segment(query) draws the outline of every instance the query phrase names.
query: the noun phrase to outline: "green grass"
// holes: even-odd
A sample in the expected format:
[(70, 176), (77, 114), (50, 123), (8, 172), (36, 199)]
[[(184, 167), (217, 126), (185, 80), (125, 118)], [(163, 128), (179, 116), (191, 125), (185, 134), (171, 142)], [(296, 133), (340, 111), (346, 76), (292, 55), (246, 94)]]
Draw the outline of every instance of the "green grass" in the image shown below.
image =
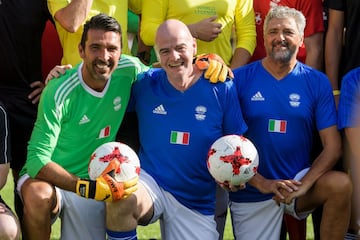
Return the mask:
[[(139, 225), (137, 232), (138, 232), (138, 239), (160, 239), (160, 231), (159, 222), (144, 227)], [(9, 204), (9, 206), (13, 208), (13, 180), (11, 175), (10, 175), (7, 182), (6, 186), (1, 190), (0, 189), (0, 194), (5, 201)], [(52, 228), (51, 240), (56, 240), (60, 239), (60, 220), (55, 222)], [(224, 240), (233, 240), (232, 232), (231, 223), (228, 215), (224, 236)], [(312, 218), (308, 218), (307, 225), (308, 225), (307, 234), (307, 240), (313, 240), (313, 231), (311, 219)]]

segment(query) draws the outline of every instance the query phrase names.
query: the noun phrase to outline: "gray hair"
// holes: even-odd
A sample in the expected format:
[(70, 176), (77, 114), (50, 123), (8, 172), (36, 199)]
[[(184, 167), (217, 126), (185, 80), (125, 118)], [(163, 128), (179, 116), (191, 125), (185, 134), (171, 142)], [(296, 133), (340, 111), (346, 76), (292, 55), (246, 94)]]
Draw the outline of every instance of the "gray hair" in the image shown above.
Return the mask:
[(270, 9), (265, 19), (264, 24), (264, 29), (263, 27), (264, 33), (266, 29), (267, 29), (269, 21), (273, 19), (274, 18), (292, 18), (296, 21), (297, 28), (301, 36), (305, 35), (304, 34), (304, 30), (306, 23), (306, 19), (303, 14), (299, 11), (293, 8), (290, 8), (286, 6), (275, 6)]

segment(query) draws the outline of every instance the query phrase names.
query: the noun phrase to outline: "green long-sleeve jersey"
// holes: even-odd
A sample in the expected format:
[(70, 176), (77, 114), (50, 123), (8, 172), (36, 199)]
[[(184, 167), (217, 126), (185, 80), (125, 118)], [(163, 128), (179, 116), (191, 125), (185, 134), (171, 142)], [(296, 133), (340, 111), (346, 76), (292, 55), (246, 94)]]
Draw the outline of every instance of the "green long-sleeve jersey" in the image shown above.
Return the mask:
[(36, 177), (41, 168), (51, 161), (55, 162), (60, 165), (69, 172), (82, 178), (88, 178), (88, 165), (91, 154), (98, 146), (106, 142), (114, 141), (125, 112), (129, 100), (132, 84), (136, 79), (137, 74), (148, 69), (135, 58), (130, 56), (122, 55), (116, 70), (108, 81), (106, 86), (102, 92), (97, 92), (88, 87), (84, 82), (81, 76), (81, 70), (82, 64), (66, 72), (66, 74), (57, 79), (51, 80), (44, 90), (39, 103), (38, 115), (29, 144), (27, 160), (21, 174), (27, 173), (32, 177)]

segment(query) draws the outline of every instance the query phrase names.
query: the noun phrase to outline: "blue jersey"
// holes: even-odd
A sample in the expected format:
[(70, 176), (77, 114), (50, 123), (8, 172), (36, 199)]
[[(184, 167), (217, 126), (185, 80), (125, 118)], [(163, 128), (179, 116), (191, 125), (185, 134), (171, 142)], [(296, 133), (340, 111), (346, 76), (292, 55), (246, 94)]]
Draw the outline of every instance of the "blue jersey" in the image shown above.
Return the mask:
[(338, 108), (338, 114), (339, 118), (338, 121), (338, 125), (339, 129), (351, 127), (355, 127), (359, 126), (360, 115), (360, 107), (359, 103), (360, 97), (360, 67), (359, 67), (352, 70), (343, 77), (341, 88), (341, 93)]
[(177, 90), (169, 83), (164, 69), (152, 69), (148, 72), (141, 74), (133, 86), (132, 99), (130, 107), (135, 109), (138, 116), (141, 147), (139, 153), (142, 168), (151, 175), (162, 188), (170, 193), (181, 203), (187, 207), (208, 215), (214, 214), (216, 184), (207, 169), (206, 161), (209, 148), (216, 139), (227, 134), (243, 134), (247, 128), (244, 122), (237, 97), (235, 87), (232, 81), (216, 84), (210, 83), (202, 77), (187, 90), (183, 92)]
[[(291, 72), (281, 80), (277, 80), (263, 68), (261, 60), (234, 70), (235, 77), (234, 81), (237, 88), (240, 103), (248, 129), (245, 135), (256, 145), (259, 155), (259, 165), (258, 172), (268, 179), (292, 179), (301, 170), (310, 166), (310, 153), (314, 131), (321, 130), (337, 124), (336, 108), (329, 81), (325, 75), (299, 62)], [(230, 194), (230, 200), (237, 202), (255, 202), (270, 199), (272, 194), (264, 195), (254, 188), (249, 186), (244, 190)]]

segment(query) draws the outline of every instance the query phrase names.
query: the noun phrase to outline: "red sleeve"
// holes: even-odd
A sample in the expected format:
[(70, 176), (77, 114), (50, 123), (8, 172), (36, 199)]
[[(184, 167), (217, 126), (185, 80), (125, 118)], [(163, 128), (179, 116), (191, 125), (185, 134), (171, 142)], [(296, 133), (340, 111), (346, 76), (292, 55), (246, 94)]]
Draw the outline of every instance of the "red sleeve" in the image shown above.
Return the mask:
[(304, 37), (307, 37), (319, 32), (324, 32), (323, 14), (323, 10), (322, 1), (320, 0), (298, 0), (296, 9), (300, 10), (304, 15), (306, 19), (306, 25), (304, 33)]
[(42, 38), (42, 69), (43, 79), (45, 79), (48, 74), (56, 65), (60, 65), (62, 56), (63, 55), (62, 48), (56, 29), (54, 25), (51, 21), (48, 20), (45, 27)]

